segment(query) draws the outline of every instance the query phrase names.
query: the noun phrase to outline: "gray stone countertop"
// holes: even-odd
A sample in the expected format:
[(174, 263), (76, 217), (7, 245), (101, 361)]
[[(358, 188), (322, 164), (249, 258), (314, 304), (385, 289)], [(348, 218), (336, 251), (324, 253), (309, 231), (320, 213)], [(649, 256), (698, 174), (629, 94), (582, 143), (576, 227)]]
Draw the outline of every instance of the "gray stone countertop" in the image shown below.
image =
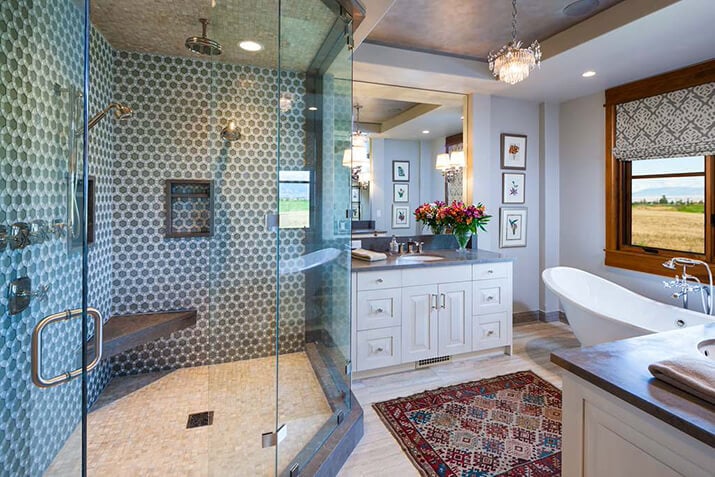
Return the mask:
[(715, 322), (704, 325), (658, 333), (577, 349), (558, 351), (551, 355), (551, 361), (559, 366), (643, 411), (665, 422), (710, 446), (715, 448), (715, 406), (707, 402), (654, 378), (648, 370), (650, 363), (685, 355), (699, 355), (706, 359), (697, 349), (697, 344), (701, 341), (715, 337)]
[[(425, 250), (422, 255), (442, 257), (444, 259), (430, 262), (418, 262), (408, 263), (397, 256), (388, 256), (387, 260), (372, 262), (368, 262), (353, 258), (352, 261), (352, 271), (358, 272), (367, 271), (385, 270), (415, 268), (423, 268), (439, 266), (449, 266), (471, 264), (503, 262), (509, 262), (513, 261), (513, 257), (505, 257), (498, 253), (482, 250), (473, 251), (469, 250), (465, 253), (461, 254), (454, 250), (442, 250)], [(407, 256), (420, 254), (408, 254)]]

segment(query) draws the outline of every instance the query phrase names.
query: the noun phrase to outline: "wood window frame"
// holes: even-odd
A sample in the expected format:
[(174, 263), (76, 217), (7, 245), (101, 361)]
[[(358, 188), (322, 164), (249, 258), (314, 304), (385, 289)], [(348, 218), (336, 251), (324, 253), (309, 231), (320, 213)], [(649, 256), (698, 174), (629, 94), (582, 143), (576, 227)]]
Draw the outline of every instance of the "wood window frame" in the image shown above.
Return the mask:
[[(715, 156), (705, 156), (705, 254), (697, 254), (659, 249), (647, 250), (641, 247), (634, 247), (626, 242), (629, 215), (624, 205), (630, 190), (630, 167), (614, 158), (612, 153), (616, 137), (616, 106), (623, 103), (680, 90), (715, 81), (715, 59), (706, 62), (646, 79), (637, 81), (606, 90), (605, 95), (605, 164), (606, 168), (605, 193), (605, 265), (647, 273), (670, 276), (673, 272), (662, 267), (663, 262), (675, 256), (687, 256), (706, 261), (715, 267), (715, 171)], [(696, 268), (692, 272), (705, 279), (706, 272)]]

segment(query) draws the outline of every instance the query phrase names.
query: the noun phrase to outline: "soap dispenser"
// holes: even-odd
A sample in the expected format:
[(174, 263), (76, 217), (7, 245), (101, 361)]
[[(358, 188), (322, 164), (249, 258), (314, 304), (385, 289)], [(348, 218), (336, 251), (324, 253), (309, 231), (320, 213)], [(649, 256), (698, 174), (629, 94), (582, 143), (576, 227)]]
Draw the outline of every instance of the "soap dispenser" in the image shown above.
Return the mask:
[(396, 238), (395, 234), (394, 236), (393, 234), (391, 242), (389, 244), (389, 252), (394, 255), (398, 254), (399, 252), (399, 245), (396, 239)]

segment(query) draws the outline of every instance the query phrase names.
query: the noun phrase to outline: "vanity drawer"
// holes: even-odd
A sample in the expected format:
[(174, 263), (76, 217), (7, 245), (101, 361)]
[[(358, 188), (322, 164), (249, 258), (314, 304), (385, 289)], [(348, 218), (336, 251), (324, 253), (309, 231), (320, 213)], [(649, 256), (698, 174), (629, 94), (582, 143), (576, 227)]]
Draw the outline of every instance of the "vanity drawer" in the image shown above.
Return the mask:
[(444, 266), (429, 265), (418, 269), (411, 269), (407, 268), (403, 269), (403, 275), (402, 279), (404, 287), (427, 285), (432, 284), (449, 283), (471, 281), (471, 270), (469, 265)]
[(357, 330), (364, 330), (397, 326), (401, 326), (401, 288), (366, 291), (361, 291), (357, 293)]
[(508, 336), (508, 328), (509, 324), (507, 312), (501, 312), (477, 316), (475, 316), (473, 322), (473, 337), (472, 335), (473, 349), (476, 351), (507, 345), (509, 343)]
[(498, 279), (496, 280), (482, 280), (473, 282), (473, 313), (478, 315), (506, 311), (511, 307), (511, 284), (509, 279)]
[(388, 366), (396, 365), (401, 363), (401, 327), (397, 327), (385, 328), (381, 329), (360, 331), (357, 332), (357, 356), (356, 371), (363, 371)]
[(389, 288), (398, 288), (402, 286), (401, 274), (401, 270), (388, 270), (384, 271), (361, 272), (357, 273), (357, 286), (359, 291), (368, 290), (377, 290)]
[(473, 280), (482, 280), (493, 279), (508, 278), (511, 267), (511, 262), (496, 262), (492, 263), (476, 264), (472, 266)]

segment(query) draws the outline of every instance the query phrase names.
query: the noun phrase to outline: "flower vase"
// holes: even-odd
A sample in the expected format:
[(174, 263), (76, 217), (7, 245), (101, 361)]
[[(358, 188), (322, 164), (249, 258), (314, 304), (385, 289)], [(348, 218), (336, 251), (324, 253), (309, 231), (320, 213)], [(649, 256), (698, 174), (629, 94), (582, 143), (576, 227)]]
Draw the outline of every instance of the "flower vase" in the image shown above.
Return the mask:
[(453, 234), (457, 241), (459, 248), (456, 250), (461, 253), (466, 253), (466, 249), (467, 245), (473, 234), (471, 231), (463, 231), (453, 230)]
[(433, 235), (438, 235), (443, 233), (443, 228), (445, 228), (441, 225), (430, 225), (429, 227)]

